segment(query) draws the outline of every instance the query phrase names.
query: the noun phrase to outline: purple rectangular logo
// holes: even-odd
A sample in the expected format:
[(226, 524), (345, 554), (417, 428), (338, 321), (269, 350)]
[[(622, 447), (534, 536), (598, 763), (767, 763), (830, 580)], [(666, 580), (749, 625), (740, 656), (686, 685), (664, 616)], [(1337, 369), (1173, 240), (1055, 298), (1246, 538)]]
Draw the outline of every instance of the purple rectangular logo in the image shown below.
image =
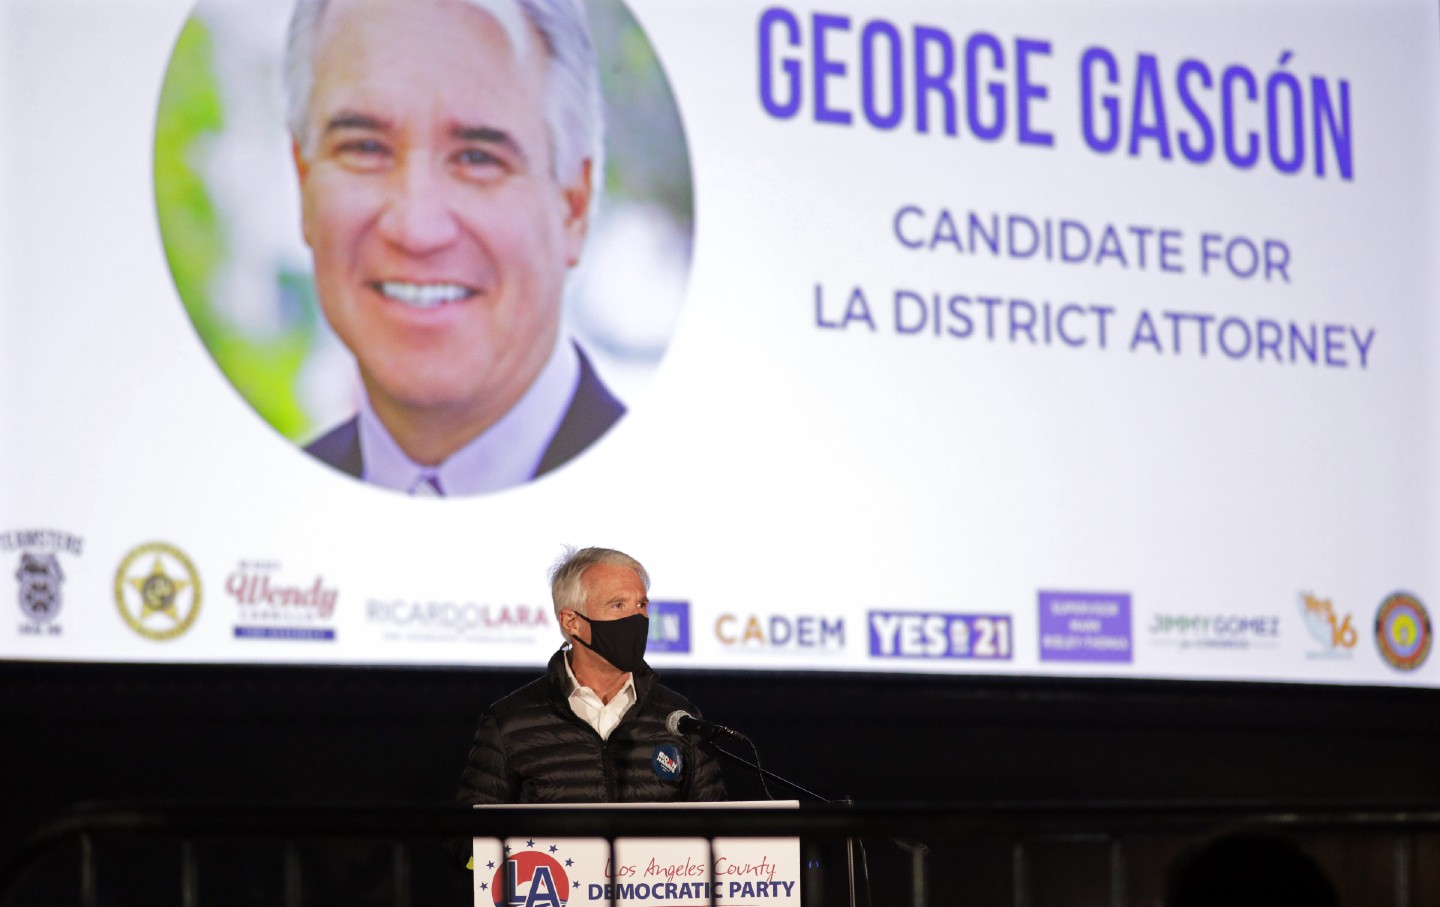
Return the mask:
[(649, 604), (649, 634), (647, 647), (650, 652), (665, 653), (689, 653), (691, 649), (691, 641), (689, 601), (662, 601), (652, 600)]
[(1127, 593), (1104, 593), (1040, 591), (1039, 598), (1040, 657), (1042, 661), (1101, 662), (1131, 663), (1133, 659), (1131, 596)]
[(1009, 615), (989, 615), (937, 612), (871, 611), (868, 615), (870, 656), (877, 658), (1010, 660), (1012, 656), (1012, 624)]

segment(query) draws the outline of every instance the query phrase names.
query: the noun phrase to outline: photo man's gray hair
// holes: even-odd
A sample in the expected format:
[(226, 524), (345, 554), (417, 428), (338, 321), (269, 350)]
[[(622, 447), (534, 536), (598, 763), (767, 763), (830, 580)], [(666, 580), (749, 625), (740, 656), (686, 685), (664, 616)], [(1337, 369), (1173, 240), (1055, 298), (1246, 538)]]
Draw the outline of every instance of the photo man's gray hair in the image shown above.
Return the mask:
[(599, 564), (627, 568), (636, 572), (648, 593), (650, 580), (644, 567), (632, 557), (614, 549), (594, 547), (579, 549), (568, 548), (550, 571), (551, 593), (557, 620), (562, 610), (570, 609), (585, 615), (585, 589), (582, 581), (584, 572), (590, 567)]
[[(603, 110), (597, 59), (583, 0), (456, 0), (469, 3), (507, 25), (517, 8), (542, 39), (547, 58), (546, 110), (543, 117), (551, 146), (554, 178), (567, 185), (577, 179), (586, 160), (592, 161), (591, 180), (596, 196), (603, 183)], [(305, 157), (312, 153), (309, 117), (316, 38), (330, 0), (298, 0), (290, 21), (283, 71), (289, 131)], [(523, 53), (529, 42), (518, 41), (514, 29), (505, 28), (517, 55)]]

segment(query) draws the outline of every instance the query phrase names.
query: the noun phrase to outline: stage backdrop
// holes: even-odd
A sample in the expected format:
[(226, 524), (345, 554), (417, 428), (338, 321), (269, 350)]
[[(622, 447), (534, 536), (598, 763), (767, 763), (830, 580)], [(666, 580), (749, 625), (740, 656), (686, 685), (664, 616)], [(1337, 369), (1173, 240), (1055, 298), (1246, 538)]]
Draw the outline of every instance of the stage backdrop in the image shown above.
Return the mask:
[(420, 499), (366, 484), (305, 453), (302, 447), (356, 410), (356, 367), (317, 308), (284, 109), (281, 51), (289, 4), (248, 0), (0, 0), (0, 564), (0, 659), (77, 661), (539, 665), (559, 642), (544, 575), (565, 544), (615, 546), (639, 556), (653, 575), (650, 662), (658, 667), (1107, 676), (1440, 685), (1430, 614), (1440, 593), (1440, 365), (1440, 228), (1440, 22), (1434, 0), (1215, 3), (634, 0), (590, 5), (608, 110), (606, 169), (561, 324), (628, 412), (601, 438), (557, 470), (493, 493)]

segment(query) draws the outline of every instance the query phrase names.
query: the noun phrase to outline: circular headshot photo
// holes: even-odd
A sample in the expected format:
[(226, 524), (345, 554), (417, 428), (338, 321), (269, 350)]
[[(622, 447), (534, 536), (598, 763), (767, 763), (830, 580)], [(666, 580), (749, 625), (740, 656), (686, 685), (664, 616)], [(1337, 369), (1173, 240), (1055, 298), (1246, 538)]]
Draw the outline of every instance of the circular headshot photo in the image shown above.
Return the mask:
[(156, 205), (165, 254), (185, 311), (220, 370), (260, 417), (307, 454), (358, 481), (410, 495), (457, 497), (501, 491), (542, 477), (584, 453), (616, 424), (663, 357), (682, 306), (694, 235), (691, 172), (681, 121), (665, 75), (642, 28), (618, 0), (200, 0), (177, 39), (161, 90), (154, 147)]

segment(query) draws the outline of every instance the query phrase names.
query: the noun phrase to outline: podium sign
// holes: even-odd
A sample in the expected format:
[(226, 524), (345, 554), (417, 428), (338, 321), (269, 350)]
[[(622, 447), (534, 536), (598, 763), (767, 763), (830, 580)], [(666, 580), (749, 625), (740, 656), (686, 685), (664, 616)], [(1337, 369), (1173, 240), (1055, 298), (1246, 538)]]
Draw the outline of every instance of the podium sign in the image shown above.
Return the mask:
[[(603, 838), (474, 838), (474, 907), (584, 907), (614, 903), (628, 907), (697, 907), (714, 903), (720, 907), (765, 905), (769, 907), (797, 907), (800, 903), (800, 851), (798, 838), (716, 838), (712, 844), (704, 838), (622, 838), (612, 844)], [(799, 807), (797, 801), (660, 804), (626, 804), (638, 807), (675, 808)], [(563, 804), (536, 808), (586, 809), (590, 804)]]

